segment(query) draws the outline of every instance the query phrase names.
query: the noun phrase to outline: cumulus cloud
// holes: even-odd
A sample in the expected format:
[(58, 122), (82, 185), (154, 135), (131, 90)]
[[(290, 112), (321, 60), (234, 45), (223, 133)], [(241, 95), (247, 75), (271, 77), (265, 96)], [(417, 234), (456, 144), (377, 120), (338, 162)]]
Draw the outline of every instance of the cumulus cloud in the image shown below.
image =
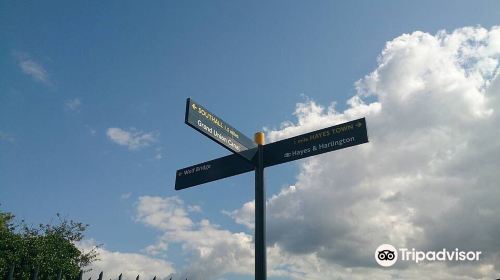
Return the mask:
[(183, 207), (184, 203), (177, 197), (165, 197), (167, 198), (148, 196), (143, 196), (138, 199), (137, 212), (136, 220), (155, 228), (162, 230), (185, 230), (190, 229), (194, 224), (188, 216), (188, 212)]
[(28, 54), (19, 52), (14, 52), (14, 56), (18, 59), (18, 64), (22, 72), (32, 77), (36, 81), (50, 86), (52, 83), (49, 78), (48, 72), (42, 65), (31, 58)]
[(161, 255), (167, 250), (170, 243), (180, 243), (184, 252), (190, 259), (190, 265), (175, 276), (185, 276), (191, 279), (212, 279), (227, 272), (251, 274), (253, 266), (253, 245), (251, 235), (244, 233), (234, 233), (222, 229), (205, 219), (195, 222), (189, 217), (188, 212), (201, 212), (201, 207), (194, 205), (187, 205), (177, 197), (162, 197), (144, 196), (139, 198), (137, 206), (137, 213), (136, 220), (162, 232), (156, 243), (146, 248), (146, 252), (153, 255)]
[[(312, 101), (298, 104), (295, 113), (298, 121), (284, 123), (280, 129), (267, 131), (270, 139), (274, 141), (326, 126), (366, 116), (370, 143), (304, 160), (295, 186), (283, 191), (268, 202), (268, 235), (270, 243), (293, 255), (315, 256), (321, 261), (344, 268), (369, 269), (374, 273), (379, 273), (373, 258), (374, 249), (380, 244), (389, 243), (396, 246), (433, 250), (461, 248), (468, 250), (482, 250), (484, 258), (479, 265), (425, 264), (412, 267), (398, 267), (393, 277), (420, 279), (424, 275), (437, 279), (456, 278), (466, 279), (491, 278), (500, 274), (500, 223), (497, 218), (500, 214), (500, 206), (495, 200), (500, 196), (499, 181), (500, 159), (499, 129), (499, 91), (500, 27), (489, 30), (478, 28), (462, 28), (451, 33), (441, 32), (435, 35), (419, 32), (403, 35), (387, 43), (379, 59), (377, 69), (356, 83), (357, 94), (348, 101), (348, 108), (339, 113), (333, 105), (326, 108)], [(245, 206), (234, 212), (238, 222), (248, 210)], [(439, 275), (433, 276), (424, 273), (433, 268), (441, 270)]]
[(128, 147), (129, 150), (137, 150), (141, 148), (146, 147), (157, 141), (158, 136), (158, 132), (151, 132), (147, 133), (139, 131), (132, 127), (129, 131), (120, 128), (112, 127), (113, 128), (108, 128), (106, 134), (109, 139), (116, 144)]
[[(500, 105), (500, 27), (486, 28), (460, 28), (450, 33), (442, 31), (434, 35), (418, 32), (403, 35), (387, 43), (378, 60), (377, 68), (356, 83), (357, 94), (347, 101), (347, 109), (336, 111), (335, 104), (324, 106), (311, 100), (298, 104), (295, 111), (296, 121), (285, 121), (279, 129), (266, 131), (270, 142), (366, 116), (370, 143), (301, 160), (299, 173), (293, 186), (285, 187), (267, 201), (268, 264), (269, 275), (292, 279), (458, 279), (494, 279), (500, 275), (500, 207), (498, 203), (500, 174), (500, 145), (498, 128)], [(249, 232), (230, 232), (204, 219), (197, 221), (190, 217), (193, 208), (201, 215), (199, 207), (188, 205), (177, 197), (157, 197), (143, 196), (137, 203), (137, 221), (160, 231), (157, 242), (144, 249), (153, 256), (168, 252), (169, 244), (179, 243), (190, 264), (177, 273), (195, 280), (216, 278), (226, 273), (253, 275), (253, 201), (246, 202), (240, 209), (224, 212), (238, 223), (246, 226)], [(383, 243), (423, 250), (461, 249), (482, 251), (482, 257), (479, 263), (439, 263), (399, 264), (389, 269), (378, 268), (373, 256), (375, 249)]]
[(255, 225), (254, 212), (255, 214), (255, 201), (252, 201), (245, 203), (241, 208), (233, 211), (223, 211), (223, 213), (233, 218), (236, 223), (241, 224), (247, 227), (248, 228), (253, 230)]
[[(111, 251), (99, 246), (97, 250), (99, 259), (87, 268), (92, 270), (83, 274), (85, 279), (92, 277), (95, 280), (101, 271), (104, 271), (104, 278), (116, 279), (121, 273), (125, 279), (135, 279), (138, 274), (141, 279), (151, 279), (155, 276), (160, 280), (169, 278), (175, 271), (171, 263), (161, 259), (146, 256), (141, 254), (133, 253), (127, 253)], [(96, 243), (92, 240), (86, 240), (76, 245), (82, 250), (88, 251), (95, 247)]]

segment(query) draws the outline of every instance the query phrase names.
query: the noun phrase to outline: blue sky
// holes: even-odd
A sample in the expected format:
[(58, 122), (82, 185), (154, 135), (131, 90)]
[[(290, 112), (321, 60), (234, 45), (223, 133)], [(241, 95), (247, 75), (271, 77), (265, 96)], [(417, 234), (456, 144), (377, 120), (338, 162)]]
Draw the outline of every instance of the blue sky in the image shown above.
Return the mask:
[[(251, 232), (245, 225), (236, 223), (228, 214), (253, 199), (253, 173), (246, 174), (178, 192), (174, 191), (175, 170), (229, 153), (183, 123), (186, 97), (191, 97), (249, 136), (265, 128), (271, 133), (280, 131), (284, 122), (300, 123), (294, 115), (297, 104), (316, 104), (325, 108), (335, 101), (338, 112), (347, 109), (346, 101), (357, 93), (355, 83), (379, 67), (378, 59), (387, 42), (404, 34), (420, 30), (433, 35), (442, 30), (449, 32), (465, 26), (490, 28), (500, 22), (500, 3), (496, 1), (285, 1), (259, 2), (227, 1), (152, 1), (147, 3), (131, 1), (84, 2), (50, 1), (3, 1), (0, 5), (0, 175), (0, 202), (2, 211), (11, 211), (19, 218), (34, 224), (55, 220), (55, 213), (90, 224), (86, 238), (105, 244), (106, 250), (147, 255), (143, 249), (157, 241), (162, 230), (141, 221), (137, 214), (140, 197), (178, 197), (186, 205), (197, 205), (202, 209), (188, 212), (193, 222), (205, 219), (231, 232)], [(279, 194), (282, 189), (299, 182), (305, 166), (303, 161), (267, 169), (268, 197)], [(187, 242), (170, 242), (168, 251), (156, 257), (171, 262), (178, 272), (190, 262), (190, 255), (180, 247)], [(329, 124), (320, 121), (312, 125), (319, 128)], [(234, 272), (244, 279), (252, 279), (244, 273)], [(366, 96), (366, 102), (377, 100), (376, 96)]]

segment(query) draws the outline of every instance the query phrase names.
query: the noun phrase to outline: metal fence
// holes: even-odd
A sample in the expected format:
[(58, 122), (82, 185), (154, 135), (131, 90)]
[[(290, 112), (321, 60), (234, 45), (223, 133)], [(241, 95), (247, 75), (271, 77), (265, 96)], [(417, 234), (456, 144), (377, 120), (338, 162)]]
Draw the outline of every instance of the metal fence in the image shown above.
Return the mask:
[[(56, 280), (84, 280), (83, 277), (84, 272), (85, 271), (81, 270), (76, 278), (67, 277), (63, 275), (62, 271), (59, 271), (57, 275)], [(39, 280), (39, 268), (37, 267), (32, 270), (30, 274), (30, 280)], [(15, 268), (12, 264), (9, 269), (7, 277), (7, 280), (15, 280), (14, 276)], [(103, 271), (101, 271), (97, 279), (98, 280), (104, 280), (104, 275)], [(122, 274), (120, 274), (117, 279), (122, 280)], [(140, 280), (140, 275), (137, 275), (136, 280)], [(157, 279), (156, 275), (152, 280), (157, 280)], [(171, 277), (167, 280), (172, 280), (173, 278)], [(92, 280), (91, 276), (88, 280)], [(184, 280), (188, 280), (187, 278)]]

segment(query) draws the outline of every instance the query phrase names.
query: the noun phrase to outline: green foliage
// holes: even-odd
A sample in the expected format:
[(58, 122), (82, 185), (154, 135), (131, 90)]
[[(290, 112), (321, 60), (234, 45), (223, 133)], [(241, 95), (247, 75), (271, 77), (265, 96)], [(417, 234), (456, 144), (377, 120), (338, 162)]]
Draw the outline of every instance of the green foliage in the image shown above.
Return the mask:
[(0, 211), (0, 278), (3, 279), (7, 276), (10, 266), (14, 263), (15, 267), (14, 279), (29, 279), (31, 271), (36, 268), (39, 267), (38, 279), (56, 279), (58, 272), (62, 270), (62, 275), (67, 279), (75, 279), (80, 270), (88, 265), (97, 258), (96, 247), (88, 252), (82, 252), (76, 247), (75, 242), (81, 241), (83, 237), (83, 233), (86, 229), (88, 225), (70, 220), (63, 219), (57, 214), (59, 221), (56, 225), (48, 224), (40, 224), (36, 227), (29, 226), (22, 222), (18, 224), (14, 222), (14, 214)]

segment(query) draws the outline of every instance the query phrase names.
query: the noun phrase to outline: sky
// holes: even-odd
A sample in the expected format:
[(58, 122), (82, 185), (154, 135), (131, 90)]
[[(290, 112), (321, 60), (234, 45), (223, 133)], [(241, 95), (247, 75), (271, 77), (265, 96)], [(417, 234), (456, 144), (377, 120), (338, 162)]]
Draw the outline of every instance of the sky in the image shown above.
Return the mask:
[[(268, 273), (271, 280), (320, 279), (395, 279), (491, 279), (500, 277), (500, 225), (499, 186), (500, 150), (498, 125), (500, 121), (500, 2), (494, 1), (185, 1), (4, 1), (0, 2), (0, 170), (0, 208), (31, 224), (57, 222), (56, 214), (89, 224), (84, 241), (77, 245), (85, 251), (100, 243), (100, 259), (87, 275), (94, 277), (103, 269), (106, 277), (116, 279), (122, 271), (127, 279), (158, 276), (162, 279), (253, 279), (253, 246), (254, 176), (251, 172), (180, 191), (174, 191), (175, 170), (226, 155), (231, 153), (184, 123), (185, 101), (189, 96), (250, 137), (257, 131), (265, 131), (267, 143), (359, 118), (366, 117), (369, 143), (266, 169)], [(382, 243), (425, 251), (447, 249), (482, 251), (478, 262), (401, 262), (390, 268), (379, 267), (374, 258), (375, 249)]]

